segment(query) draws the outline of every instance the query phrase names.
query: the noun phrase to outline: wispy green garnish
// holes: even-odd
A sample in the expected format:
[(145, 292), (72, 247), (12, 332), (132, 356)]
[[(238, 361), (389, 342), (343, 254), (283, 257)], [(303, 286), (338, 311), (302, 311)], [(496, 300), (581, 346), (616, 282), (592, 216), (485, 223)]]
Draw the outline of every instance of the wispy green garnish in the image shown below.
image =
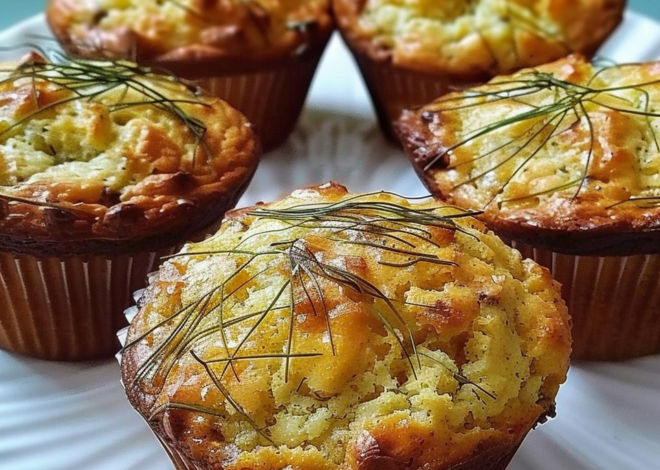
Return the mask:
[[(228, 401), (229, 405), (263, 436), (269, 439), (267, 431), (260, 428), (240, 405), (240, 397), (231, 396), (227, 380), (240, 381), (240, 376), (232, 367), (242, 361), (282, 361), (285, 382), (289, 380), (290, 362), (303, 358), (312, 358), (324, 354), (322, 350), (301, 350), (294, 340), (301, 295), (307, 308), (316, 317), (322, 314), (331, 355), (339, 354), (334, 341), (332, 323), (326, 298), (329, 292), (347, 291), (373, 306), (371, 312), (397, 345), (408, 362), (411, 374), (415, 377), (422, 363), (413, 329), (402, 310), (405, 306), (436, 308), (431, 305), (408, 304), (402, 300), (388, 297), (378, 285), (363, 274), (323, 255), (328, 250), (335, 256), (349, 256), (355, 243), (372, 251), (370, 257), (382, 265), (403, 267), (426, 263), (455, 266), (453, 260), (444, 260), (435, 255), (441, 246), (432, 232), (438, 230), (466, 233), (456, 220), (475, 214), (448, 209), (444, 215), (434, 208), (403, 205), (387, 200), (373, 200), (373, 193), (346, 198), (335, 203), (304, 204), (283, 208), (272, 206), (257, 207), (244, 213), (243, 232), (229, 235), (220, 232), (218, 236), (233, 240), (231, 247), (215, 250), (188, 251), (169, 257), (174, 262), (183, 256), (191, 262), (202, 256), (209, 265), (236, 266), (214, 285), (202, 293), (198, 299), (180, 307), (171, 315), (125, 346), (129, 350), (146, 340), (158, 342), (151, 347), (152, 353), (136, 370), (134, 381), (126, 386), (157, 387), (165, 381), (177, 362), (187, 354), (202, 366), (210, 381)], [(285, 344), (277, 350), (258, 352), (246, 348), (267, 321), (286, 326)], [(248, 297), (256, 285), (268, 286), (269, 297), (261, 302), (259, 308), (250, 308), (239, 299)], [(460, 386), (471, 384), (493, 398), (490, 394), (457, 372), (453, 375)], [(239, 314), (227, 311), (228, 304), (241, 305)], [(212, 342), (214, 354), (201, 353)], [(195, 405), (175, 404), (178, 408)], [(259, 240), (277, 240), (262, 244)], [(263, 228), (252, 231), (247, 226)]]
[(634, 204), (639, 207), (644, 208), (653, 208), (660, 207), (660, 196), (651, 196), (647, 197), (631, 197), (630, 199), (613, 204), (607, 208), (611, 208), (625, 204), (630, 203)]
[[(139, 106), (151, 106), (170, 114), (181, 121), (189, 130), (194, 140), (193, 164), (198, 147), (208, 153), (205, 142), (206, 127), (204, 123), (184, 109), (183, 105), (208, 106), (194, 91), (187, 88), (174, 77), (152, 73), (149, 69), (141, 67), (126, 61), (105, 61), (78, 59), (68, 57), (56, 52), (51, 53), (48, 60), (43, 58), (43, 51), (39, 51), (32, 59), (8, 69), (0, 69), (3, 75), (0, 81), (0, 86), (6, 87), (31, 85), (36, 97), (39, 92), (39, 88), (45, 85), (56, 99), (49, 101), (20, 117), (0, 131), (0, 140), (4, 140), (19, 131), (22, 126), (44, 114), (77, 101), (103, 103), (111, 113)], [(57, 201), (47, 203), (0, 194), (5, 200), (43, 206), (56, 206), (61, 208)], [(64, 92), (58, 98), (55, 92), (58, 88)], [(65, 210), (75, 210), (67, 204)]]
[[(20, 64), (17, 68), (0, 70), (7, 74), (0, 84), (4, 84), (27, 79), (37, 82), (45, 82), (55, 85), (71, 92), (72, 96), (57, 100), (21, 118), (10, 127), (0, 134), (0, 138), (14, 128), (48, 110), (73, 101), (106, 102), (111, 112), (137, 106), (150, 105), (165, 111), (179, 118), (189, 129), (197, 140), (197, 144), (202, 144), (206, 129), (205, 125), (198, 119), (190, 115), (181, 108), (180, 104), (209, 105), (197, 99), (192, 91), (184, 97), (182, 92), (171, 88), (172, 93), (171, 97), (156, 88), (160, 85), (166, 87), (179, 82), (173, 77), (153, 73), (148, 69), (127, 61), (104, 61), (77, 59), (54, 53), (52, 60), (33, 60)], [(109, 97), (112, 92), (119, 92), (119, 99)], [(127, 100), (130, 91), (137, 93)]]
[[(422, 117), (429, 122), (437, 114), (441, 122), (443, 113), (474, 113), (478, 118), (465, 120), (457, 134), (457, 141), (426, 161), (422, 171), (428, 172), (436, 168), (456, 170), (456, 174), (461, 174), (463, 165), (474, 165), (474, 170), (455, 183), (454, 189), (488, 179), (497, 171), (502, 172), (504, 179), (488, 204), (495, 202), (501, 207), (505, 203), (524, 200), (574, 187), (572, 198), (578, 198), (588, 182), (594, 179), (592, 170), (595, 148), (599, 138), (599, 130), (593, 120), (593, 113), (614, 111), (621, 114), (645, 118), (645, 127), (656, 152), (660, 152), (656, 118), (660, 117), (659, 103), (652, 103), (648, 88), (660, 85), (660, 80), (650, 80), (627, 85), (605, 86), (606, 78), (600, 80), (603, 75), (623, 65), (600, 66), (584, 83), (576, 83), (539, 70), (532, 70), (504, 79), (496, 80), (485, 86), (440, 98), (426, 108)], [(537, 192), (530, 186), (528, 195), (507, 199), (500, 198), (518, 175), (548, 156), (562, 135), (578, 125), (585, 126), (587, 136), (586, 149), (580, 165), (564, 178), (561, 184)], [(456, 160), (452, 156), (459, 151), (473, 154), (471, 158)], [(508, 114), (504, 118), (490, 106), (508, 110)]]

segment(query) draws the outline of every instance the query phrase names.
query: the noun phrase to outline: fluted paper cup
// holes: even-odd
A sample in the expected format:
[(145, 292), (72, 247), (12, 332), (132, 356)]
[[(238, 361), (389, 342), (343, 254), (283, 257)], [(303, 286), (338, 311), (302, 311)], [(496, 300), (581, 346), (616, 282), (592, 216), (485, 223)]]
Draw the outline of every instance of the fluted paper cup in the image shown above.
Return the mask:
[(272, 149), (282, 143), (292, 132), (302, 111), (309, 89), (323, 51), (322, 47), (303, 58), (289, 61), (273, 68), (243, 73), (234, 73), (218, 76), (210, 76), (193, 79), (193, 83), (206, 91), (223, 99), (245, 114), (248, 119), (253, 125), (265, 151)]
[(450, 75), (434, 74), (397, 66), (386, 60), (376, 60), (354, 49), (350, 49), (359, 68), (368, 91), (381, 129), (386, 138), (396, 145), (400, 145), (393, 126), (400, 117), (403, 110), (420, 107), (449, 92), (481, 83), (482, 82), (464, 80)]
[(588, 360), (621, 360), (660, 353), (660, 255), (606, 256), (580, 256), (563, 254), (536, 248), (517, 242), (511, 243), (523, 254), (549, 269), (557, 281), (562, 284), (562, 293), (572, 317), (573, 349), (572, 358)]
[[(506, 470), (518, 449), (519, 445), (500, 456), (495, 456), (489, 460), (482, 458), (477, 462), (471, 462), (468, 464), (455, 467), (458, 470), (462, 469), (469, 470)], [(207, 467), (201, 467), (197, 465), (186, 456), (159, 436), (157, 436), (163, 448), (164, 448), (176, 470), (207, 470)], [(388, 465), (382, 469), (385, 470), (395, 468)], [(379, 468), (371, 466), (367, 468)]]
[(147, 274), (159, 266), (161, 257), (175, 252), (173, 247), (153, 252), (107, 257), (86, 257), (56, 258), (0, 253), (0, 349), (48, 360), (75, 361), (98, 359), (112, 357), (119, 349), (116, 332), (127, 323), (122, 311), (133, 303), (133, 292), (146, 284)]

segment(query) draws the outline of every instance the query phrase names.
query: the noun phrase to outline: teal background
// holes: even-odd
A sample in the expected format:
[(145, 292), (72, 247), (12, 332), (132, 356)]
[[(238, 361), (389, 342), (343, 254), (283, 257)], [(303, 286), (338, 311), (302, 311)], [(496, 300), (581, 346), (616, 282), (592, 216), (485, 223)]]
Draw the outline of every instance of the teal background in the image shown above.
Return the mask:
[[(42, 11), (46, 3), (46, 0), (1, 0), (5, 7), (0, 8), (0, 29), (4, 29), (18, 22)], [(648, 16), (652, 17), (660, 22), (660, 0), (629, 0), (628, 3), (630, 9)]]

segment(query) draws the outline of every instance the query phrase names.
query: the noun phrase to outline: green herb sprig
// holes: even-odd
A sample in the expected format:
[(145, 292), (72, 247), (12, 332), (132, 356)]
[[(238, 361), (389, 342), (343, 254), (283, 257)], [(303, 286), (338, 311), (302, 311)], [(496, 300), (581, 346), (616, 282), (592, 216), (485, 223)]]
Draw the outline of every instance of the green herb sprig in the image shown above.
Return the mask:
[[(660, 80), (650, 80), (629, 85), (603, 86), (598, 84), (598, 77), (622, 65), (601, 66), (585, 83), (575, 83), (538, 70), (531, 70), (509, 79), (496, 80), (485, 86), (441, 98), (425, 109), (423, 118), (428, 121), (432, 120), (434, 115), (464, 111), (479, 112), (483, 107), (511, 102), (518, 107), (519, 111), (502, 119), (493, 112), (493, 119), (467, 129), (460, 134), (457, 142), (435, 155), (423, 167), (424, 173), (440, 167), (450, 170), (482, 160), (489, 161), (482, 170), (456, 183), (453, 189), (482, 180), (493, 172), (513, 162), (517, 162), (506, 175), (506, 179), (488, 204), (494, 202), (505, 190), (518, 174), (537, 160), (542, 150), (549, 147), (553, 141), (578, 123), (584, 123), (588, 130), (588, 147), (583, 165), (578, 175), (569, 182), (541, 192), (531, 193), (526, 196), (498, 201), (500, 208), (505, 203), (523, 200), (573, 187), (575, 191), (572, 197), (575, 201), (591, 179), (590, 171), (598, 132), (590, 116), (594, 109), (608, 110), (645, 118), (645, 125), (651, 137), (653, 147), (660, 152), (657, 124), (652, 120), (660, 117), (657, 107), (658, 103), (652, 103), (647, 88), (659, 85)], [(482, 149), (472, 158), (455, 163), (451, 162), (452, 153), (473, 145)], [(634, 93), (634, 99), (626, 97), (624, 93)], [(491, 138), (500, 135), (505, 136), (504, 140)], [(507, 131), (515, 126), (519, 130)]]
[[(189, 96), (183, 98), (181, 91), (175, 91), (171, 97), (155, 88), (153, 84), (168, 86), (182, 83), (172, 76), (153, 74), (151, 70), (127, 61), (104, 61), (73, 58), (54, 52), (51, 60), (31, 60), (23, 63), (14, 69), (0, 71), (8, 74), (0, 83), (3, 84), (28, 79), (34, 82), (45, 82), (55, 85), (71, 92), (72, 96), (57, 100), (35, 111), (24, 116), (0, 134), (0, 138), (8, 132), (41, 113), (72, 101), (100, 101), (118, 89), (121, 93), (119, 99), (108, 105), (111, 112), (133, 107), (147, 105), (163, 110), (179, 118), (189, 129), (195, 137), (197, 144), (202, 144), (207, 127), (198, 119), (190, 115), (181, 108), (180, 104), (190, 104), (209, 107), (191, 91)], [(126, 100), (130, 90), (136, 92), (138, 99)]]
[[(342, 248), (357, 244), (376, 251), (375, 259), (383, 265), (405, 267), (420, 263), (427, 263), (455, 266), (453, 261), (440, 259), (431, 252), (440, 247), (430, 231), (435, 228), (470, 234), (455, 221), (475, 214), (456, 210), (442, 215), (432, 208), (417, 208), (392, 202), (368, 200), (372, 195), (366, 194), (347, 198), (335, 203), (307, 204), (283, 208), (268, 206), (245, 211), (243, 223), (252, 225), (276, 221), (277, 228), (262, 230), (255, 234), (243, 233), (230, 249), (190, 251), (174, 255), (170, 259), (203, 257), (234, 259), (236, 268), (194, 301), (185, 305), (126, 345), (125, 350), (135, 347), (151, 336), (160, 341), (138, 368), (129, 387), (140, 386), (151, 388), (157, 383), (163, 383), (176, 363), (188, 355), (200, 364), (212, 383), (226, 399), (230, 406), (263, 437), (270, 441), (268, 431), (260, 427), (241, 406), (239, 397), (232, 397), (225, 383), (227, 373), (233, 370), (235, 380), (241, 381), (233, 366), (237, 361), (282, 360), (284, 364), (284, 380), (288, 381), (291, 360), (321, 356), (320, 351), (298, 351), (294, 342), (294, 328), (297, 314), (294, 292), (303, 293), (315, 316), (323, 315), (332, 355), (338, 354), (333, 337), (332, 324), (325, 298), (325, 289), (344, 289), (352, 292), (374, 305), (374, 316), (395, 340), (407, 360), (413, 377), (422, 364), (412, 329), (401, 311), (406, 302), (388, 297), (376, 284), (347, 268), (338, 266), (317, 255), (313, 239), (317, 237), (333, 244), (333, 251), (341, 256)], [(268, 318), (273, 316), (289, 323), (284, 350), (260, 354), (242, 352), (244, 347)], [(246, 310), (236, 317), (226, 317), (225, 305), (235, 297), (247, 294), (253, 283), (261, 278), (272, 290), (272, 295), (262, 309)], [(154, 409), (152, 418), (169, 408), (191, 409), (204, 414), (218, 414), (214, 410), (183, 403), (171, 403)], [(223, 354), (219, 357), (203, 358), (200, 348), (220, 337)], [(229, 348), (227, 334), (230, 327), (242, 326), (242, 338), (233, 337), (233, 345)], [(275, 234), (278, 240), (256, 249), (246, 247), (258, 245), (253, 237), (267, 238)], [(484, 390), (456, 371), (454, 376), (460, 386), (471, 384), (479, 391)], [(258, 260), (262, 262), (245, 280), (240, 277)], [(435, 308), (434, 306), (413, 304), (417, 307)], [(401, 258), (406, 261), (392, 262), (392, 258)]]
[[(78, 59), (69, 57), (57, 52), (51, 52), (49, 60), (43, 57), (47, 54), (42, 50), (37, 49), (33, 57), (15, 68), (0, 70), (4, 74), (0, 82), (1, 87), (13, 83), (31, 83), (36, 95), (40, 82), (70, 92), (61, 98), (48, 103), (21, 117), (0, 132), (0, 139), (5, 139), (26, 123), (49, 111), (76, 101), (89, 102), (103, 102), (111, 113), (139, 106), (152, 106), (176, 117), (190, 130), (195, 142), (194, 157), (200, 147), (208, 156), (209, 152), (204, 141), (207, 129), (203, 122), (186, 111), (181, 105), (210, 106), (174, 77), (152, 73), (150, 69), (141, 67), (127, 61), (109, 61)], [(9, 202), (18, 202), (40, 206), (54, 206), (65, 211), (76, 211), (72, 206), (55, 201), (47, 203), (26, 198), (19, 198), (8, 194), (0, 193), (0, 197)], [(165, 90), (171, 90), (171, 94)]]

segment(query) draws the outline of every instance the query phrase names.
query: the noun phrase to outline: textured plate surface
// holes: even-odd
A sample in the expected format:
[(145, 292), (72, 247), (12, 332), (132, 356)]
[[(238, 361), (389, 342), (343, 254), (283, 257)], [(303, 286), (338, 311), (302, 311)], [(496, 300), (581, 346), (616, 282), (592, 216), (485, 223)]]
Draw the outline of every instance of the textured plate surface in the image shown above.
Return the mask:
[[(126, 402), (120, 383), (118, 367), (115, 361), (89, 364), (65, 364), (42, 362), (0, 352), (0, 470), (170, 470), (172, 466), (147, 427)], [(334, 38), (323, 60), (312, 89), (305, 113), (296, 131), (286, 144), (266, 156), (240, 205), (274, 199), (295, 188), (334, 179), (357, 191), (386, 189), (410, 196), (424, 195), (425, 191), (403, 155), (383, 139), (378, 131), (368, 98), (351, 60), (338, 40)], [(646, 470), (660, 468), (660, 355), (617, 364), (574, 364), (569, 379), (560, 391), (557, 408), (558, 416), (530, 433), (508, 470)], [(660, 58), (660, 24), (639, 15), (629, 14), (623, 25), (602, 51), (602, 56), (618, 61), (627, 62)], [(47, 32), (41, 15), (0, 34), (0, 46), (36, 41)], [(47, 48), (53, 44), (39, 39)], [(18, 56), (14, 52), (2, 60)]]

